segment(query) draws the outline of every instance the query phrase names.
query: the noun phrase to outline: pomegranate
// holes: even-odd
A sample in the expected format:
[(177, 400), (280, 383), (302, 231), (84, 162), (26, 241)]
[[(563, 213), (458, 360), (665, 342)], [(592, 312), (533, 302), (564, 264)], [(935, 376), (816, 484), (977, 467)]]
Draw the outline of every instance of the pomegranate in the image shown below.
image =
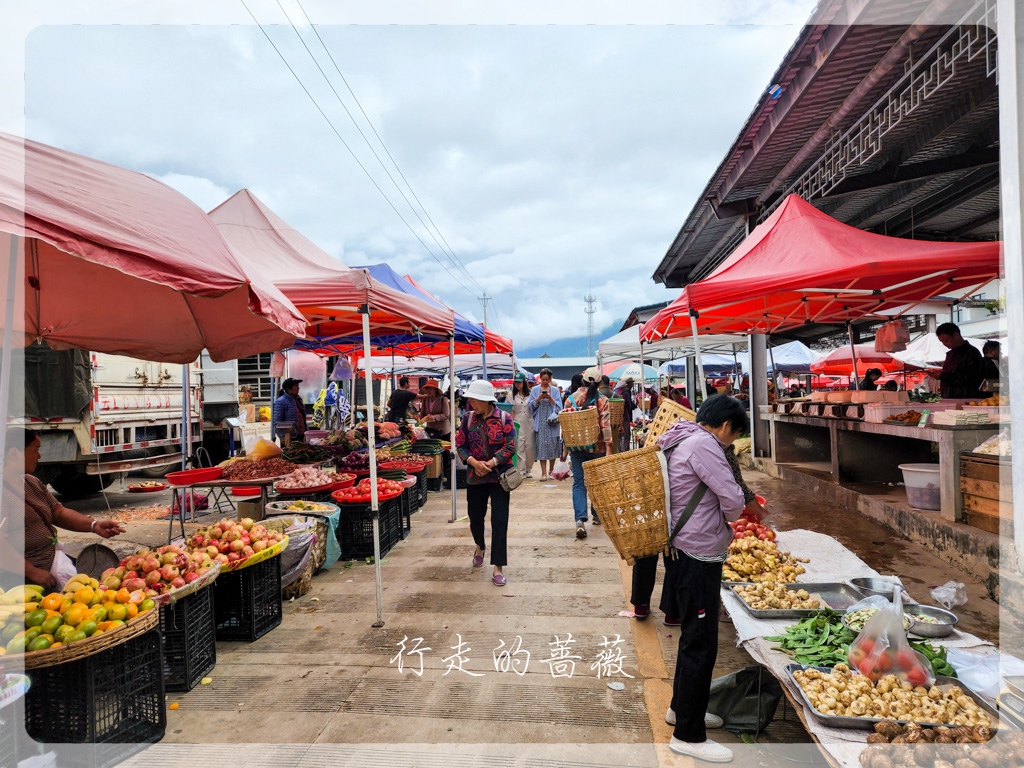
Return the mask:
[(237, 531), (233, 530), (228, 530), (224, 535), (224, 539), (229, 542), (233, 542), (238, 540), (242, 537)]
[(229, 562), (228, 555), (222, 553), (217, 555), (216, 561), (222, 564), (225, 564)]
[(255, 523), (254, 519), (248, 518), (243, 518), (239, 523), (245, 531), (251, 531)]
[(191, 537), (192, 546), (197, 547), (203, 546), (204, 536), (201, 534), (196, 534)]
[(116, 575), (111, 574), (111, 575), (102, 580), (102, 585), (109, 589), (117, 590), (121, 587), (122, 581), (115, 576)]
[[(154, 587), (161, 582), (161, 575), (158, 569), (147, 573), (144, 582), (146, 586)], [(134, 592), (136, 590), (129, 590), (130, 592)]]
[(237, 562), (243, 556), (238, 552), (231, 552), (227, 555), (228, 559), (228, 562)]
[(160, 561), (154, 556), (148, 556), (143, 560), (142, 567), (143, 572), (148, 573), (158, 570), (161, 565)]
[(173, 588), (177, 589), (185, 586), (187, 582), (185, 578), (181, 576), (177, 576), (171, 580), (170, 584)]
[(143, 558), (137, 555), (134, 555), (127, 558), (125, 562), (125, 566), (128, 571), (138, 571), (142, 570)]
[(220, 542), (218, 546), (218, 551), (221, 553), (225, 553), (229, 551), (231, 543), (225, 540)]
[(223, 536), (224, 532), (220, 527), (216, 526), (209, 531), (209, 535), (213, 538), (218, 539)]
[(199, 578), (199, 574), (195, 572), (190, 572), (185, 575), (183, 579), (185, 584), (189, 584), (193, 582)]
[(230, 548), (232, 552), (241, 552), (245, 546), (241, 540), (235, 539), (230, 544)]
[(254, 549), (250, 546), (245, 546), (242, 551), (243, 555), (247, 558), (254, 554)]
[(212, 545), (207, 547), (205, 551), (207, 555), (211, 558), (216, 557), (219, 551), (217, 546)]
[(166, 565), (173, 564), (177, 556), (174, 552), (163, 552), (160, 557), (160, 561), (162, 565)]
[(169, 582), (180, 575), (179, 569), (173, 565), (165, 565), (159, 572), (161, 576), (164, 580)]
[(252, 548), (254, 552), (261, 552), (265, 550), (268, 546), (266, 542), (262, 540), (258, 540), (252, 544)]
[(100, 580), (101, 582), (106, 580), (108, 578), (115, 575), (115, 568), (106, 568), (102, 573)]

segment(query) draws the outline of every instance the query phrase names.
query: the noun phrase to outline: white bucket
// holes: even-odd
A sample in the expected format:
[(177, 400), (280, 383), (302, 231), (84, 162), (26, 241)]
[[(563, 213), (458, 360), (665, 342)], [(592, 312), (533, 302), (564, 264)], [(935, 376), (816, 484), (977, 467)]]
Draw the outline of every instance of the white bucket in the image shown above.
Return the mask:
[(902, 471), (906, 488), (909, 505), (914, 508), (928, 510), (941, 510), (940, 469), (940, 464), (924, 463), (900, 464), (898, 468)]

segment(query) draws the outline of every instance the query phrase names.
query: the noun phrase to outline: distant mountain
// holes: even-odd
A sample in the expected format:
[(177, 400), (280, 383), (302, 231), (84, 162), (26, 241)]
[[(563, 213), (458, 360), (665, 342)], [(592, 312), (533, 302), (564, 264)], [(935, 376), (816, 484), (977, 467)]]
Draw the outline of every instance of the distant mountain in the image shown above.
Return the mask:
[[(556, 339), (544, 344), (522, 349), (516, 348), (516, 355), (521, 358), (536, 358), (545, 355), (552, 357), (582, 357), (587, 355), (587, 336), (579, 336)], [(595, 354), (596, 352), (596, 343), (612, 336), (619, 332), (625, 319), (620, 319), (610, 324), (605, 328), (595, 332)]]

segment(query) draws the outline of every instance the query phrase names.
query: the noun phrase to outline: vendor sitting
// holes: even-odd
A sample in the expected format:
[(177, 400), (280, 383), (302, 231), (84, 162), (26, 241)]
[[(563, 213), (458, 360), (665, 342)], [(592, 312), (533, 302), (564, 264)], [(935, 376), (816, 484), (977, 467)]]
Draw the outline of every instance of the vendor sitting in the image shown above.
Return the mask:
[[(22, 562), (25, 581), (48, 588), (61, 588), (76, 572), (74, 565), (62, 551), (57, 539), (56, 527), (78, 532), (92, 532), (104, 538), (110, 538), (124, 532), (123, 528), (113, 520), (97, 520), (69, 509), (58, 502), (41, 481), (32, 474), (40, 459), (41, 440), (36, 432), (24, 428), (12, 427), (7, 433), (0, 521), (4, 522), (0, 536), (0, 562), (6, 564)], [(22, 510), (24, 533), (23, 557), (7, 536), (19, 527), (15, 510)]]

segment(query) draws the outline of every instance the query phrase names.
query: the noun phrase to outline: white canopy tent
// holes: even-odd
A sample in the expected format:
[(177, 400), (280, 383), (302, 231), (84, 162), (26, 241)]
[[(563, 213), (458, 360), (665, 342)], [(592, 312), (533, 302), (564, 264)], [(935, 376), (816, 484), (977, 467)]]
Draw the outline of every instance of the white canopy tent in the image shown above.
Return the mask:
[[(907, 345), (907, 349), (901, 352), (892, 353), (894, 357), (908, 364), (921, 368), (942, 368), (948, 350), (939, 340), (935, 333), (925, 333)], [(965, 338), (970, 344), (981, 350), (987, 339)]]
[[(692, 354), (694, 343), (692, 338), (679, 338), (655, 341), (641, 345), (639, 339), (640, 324), (628, 328), (609, 338), (598, 343), (598, 358), (602, 363), (643, 358), (649, 361), (665, 361), (684, 356), (688, 351)], [(738, 335), (709, 335), (700, 337), (701, 351), (729, 354), (747, 346), (746, 336)]]

